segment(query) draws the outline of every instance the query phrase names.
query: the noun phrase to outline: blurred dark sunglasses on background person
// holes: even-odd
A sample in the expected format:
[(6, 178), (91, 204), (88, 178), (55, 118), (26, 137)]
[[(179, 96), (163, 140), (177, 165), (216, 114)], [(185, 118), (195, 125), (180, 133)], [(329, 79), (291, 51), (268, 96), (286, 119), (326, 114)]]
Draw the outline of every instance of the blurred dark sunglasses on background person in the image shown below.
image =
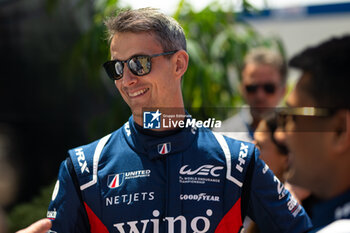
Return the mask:
[(255, 94), (258, 90), (260, 88), (262, 88), (263, 89), (265, 93), (270, 94), (274, 94), (276, 90), (276, 85), (272, 83), (267, 83), (263, 84), (255, 84), (245, 85), (245, 90), (246, 88), (247, 93), (251, 94)]
[(171, 52), (166, 52), (158, 54), (148, 55), (135, 55), (126, 60), (123, 61), (119, 60), (114, 60), (108, 61), (103, 64), (103, 66), (109, 77), (113, 80), (118, 80), (122, 78), (123, 76), (124, 64), (126, 63), (129, 69), (134, 75), (139, 76), (143, 76), (148, 74), (151, 72), (152, 66), (151, 59), (155, 57), (173, 54), (177, 52), (178, 51), (169, 51)]

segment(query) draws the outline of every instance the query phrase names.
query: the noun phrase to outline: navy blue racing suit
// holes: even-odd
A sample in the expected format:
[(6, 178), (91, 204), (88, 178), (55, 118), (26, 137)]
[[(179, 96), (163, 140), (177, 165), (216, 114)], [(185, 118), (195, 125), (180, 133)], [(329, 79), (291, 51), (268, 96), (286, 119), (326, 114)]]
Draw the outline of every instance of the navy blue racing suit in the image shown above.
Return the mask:
[(47, 215), (53, 222), (52, 231), (60, 233), (81, 232), (103, 233), (108, 232), (133, 233), (179, 233), (196, 232), (237, 233), (242, 229), (242, 221), (247, 215), (257, 223), (261, 231), (270, 233), (291, 232), (299, 233), (308, 230), (311, 226), (310, 220), (304, 210), (290, 194), (259, 157), (259, 152), (252, 144), (228, 138), (204, 128), (184, 128), (166, 136), (153, 136), (140, 131), (131, 117), (122, 128), (93, 143), (70, 150), (68, 158), (61, 164), (57, 181)]
[(350, 189), (343, 193), (331, 199), (319, 202), (313, 206), (312, 211), (313, 216), (312, 217), (313, 229), (309, 232), (312, 233), (317, 232), (321, 229), (333, 222), (343, 219), (350, 219)]

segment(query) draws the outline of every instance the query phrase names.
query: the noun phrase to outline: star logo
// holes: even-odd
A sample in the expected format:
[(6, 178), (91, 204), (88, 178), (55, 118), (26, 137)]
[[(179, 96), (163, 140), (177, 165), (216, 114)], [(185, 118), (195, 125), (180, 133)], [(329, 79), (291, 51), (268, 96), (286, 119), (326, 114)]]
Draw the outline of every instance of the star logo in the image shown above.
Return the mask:
[(153, 112), (145, 111), (143, 114), (143, 128), (148, 129), (160, 129), (161, 125), (161, 113), (158, 108), (158, 110), (156, 112), (152, 111)]
[(159, 119), (158, 119), (161, 115), (160, 111), (159, 113), (159, 108), (155, 113), (151, 113), (151, 114), (153, 117), (151, 121), (152, 122), (157, 119), (159, 122)]

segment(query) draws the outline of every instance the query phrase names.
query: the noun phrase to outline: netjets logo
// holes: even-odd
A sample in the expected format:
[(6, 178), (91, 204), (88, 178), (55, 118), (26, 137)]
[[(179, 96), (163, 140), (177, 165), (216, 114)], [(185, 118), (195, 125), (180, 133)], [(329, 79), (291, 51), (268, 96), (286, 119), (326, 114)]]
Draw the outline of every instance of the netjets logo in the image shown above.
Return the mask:
[(182, 175), (195, 175), (208, 176), (209, 174), (212, 176), (217, 177), (221, 175), (216, 172), (220, 170), (221, 170), (225, 167), (221, 166), (216, 166), (216, 167), (213, 165), (204, 165), (194, 170), (188, 169), (187, 169), (189, 165), (182, 166), (179, 172)]

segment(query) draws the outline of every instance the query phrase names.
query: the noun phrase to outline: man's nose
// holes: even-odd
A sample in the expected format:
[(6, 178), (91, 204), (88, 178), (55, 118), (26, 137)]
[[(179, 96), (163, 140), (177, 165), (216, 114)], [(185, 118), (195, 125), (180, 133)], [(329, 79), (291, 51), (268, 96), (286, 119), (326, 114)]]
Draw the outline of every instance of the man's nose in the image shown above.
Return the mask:
[(257, 98), (261, 99), (266, 98), (267, 93), (265, 91), (263, 88), (263, 86), (262, 88), (261, 86), (257, 88), (256, 93), (257, 94), (255, 94)]
[(127, 66), (124, 66), (124, 71), (123, 75), (122, 82), (124, 86), (131, 86), (137, 83), (138, 81), (138, 77), (131, 72)]

